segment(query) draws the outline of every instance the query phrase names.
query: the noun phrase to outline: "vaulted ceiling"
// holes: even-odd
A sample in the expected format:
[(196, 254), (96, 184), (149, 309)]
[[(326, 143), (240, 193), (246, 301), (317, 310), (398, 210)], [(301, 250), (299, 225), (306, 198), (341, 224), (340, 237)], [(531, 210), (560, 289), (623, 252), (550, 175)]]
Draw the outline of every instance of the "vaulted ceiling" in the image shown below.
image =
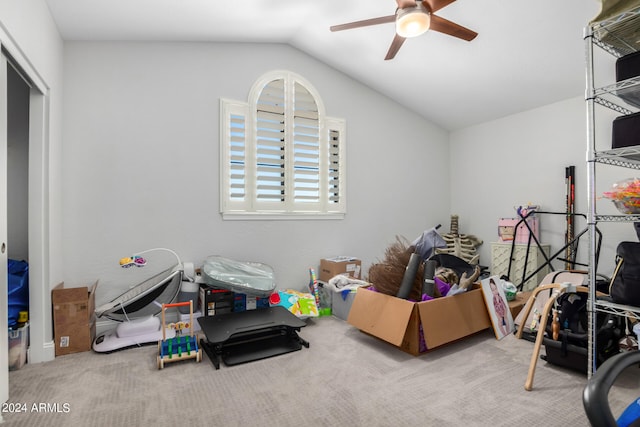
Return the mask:
[(397, 7), (396, 0), (257, 0), (241, 2), (233, 0), (46, 0), (64, 40), (181, 41), (250, 42), (286, 43), (347, 74), (445, 129), (454, 130), (585, 94), (583, 29), (601, 8), (599, 0), (458, 0), (439, 10), (436, 15), (478, 32), (477, 38), (469, 42), (433, 31), (406, 40), (394, 60), (384, 60), (395, 33), (394, 23), (389, 23), (330, 33), (329, 26), (394, 14)]

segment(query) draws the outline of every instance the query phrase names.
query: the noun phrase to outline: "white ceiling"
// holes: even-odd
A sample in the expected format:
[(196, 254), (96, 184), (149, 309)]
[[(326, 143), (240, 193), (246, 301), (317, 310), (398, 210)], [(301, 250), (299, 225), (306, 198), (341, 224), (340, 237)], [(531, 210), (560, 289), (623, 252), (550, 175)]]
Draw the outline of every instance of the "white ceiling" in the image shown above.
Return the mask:
[(470, 43), (432, 31), (406, 42), (392, 61), (383, 61), (394, 34), (394, 24), (386, 24), (331, 33), (328, 28), (332, 25), (394, 14), (396, 7), (395, 0), (255, 0), (247, 2), (227, 0), (46, 0), (64, 40), (125, 40), (174, 41), (265, 42), (287, 43), (349, 75), (446, 129), (453, 130), (488, 121), (569, 98), (584, 95), (584, 57), (583, 28), (600, 10), (600, 0), (458, 0), (435, 14), (478, 32), (478, 37)]

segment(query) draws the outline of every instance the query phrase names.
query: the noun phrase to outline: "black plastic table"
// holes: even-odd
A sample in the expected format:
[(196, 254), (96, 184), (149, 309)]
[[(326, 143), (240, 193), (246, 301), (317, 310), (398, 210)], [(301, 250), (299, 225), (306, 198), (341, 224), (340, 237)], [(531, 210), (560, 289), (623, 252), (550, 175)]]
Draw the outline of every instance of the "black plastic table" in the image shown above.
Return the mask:
[(298, 336), (299, 330), (307, 324), (281, 305), (272, 307), (200, 317), (197, 319), (206, 338), (200, 341), (202, 347), (211, 360), (216, 369), (220, 368), (220, 359), (228, 366), (239, 364), (300, 350), (303, 346), (308, 348), (310, 343)]

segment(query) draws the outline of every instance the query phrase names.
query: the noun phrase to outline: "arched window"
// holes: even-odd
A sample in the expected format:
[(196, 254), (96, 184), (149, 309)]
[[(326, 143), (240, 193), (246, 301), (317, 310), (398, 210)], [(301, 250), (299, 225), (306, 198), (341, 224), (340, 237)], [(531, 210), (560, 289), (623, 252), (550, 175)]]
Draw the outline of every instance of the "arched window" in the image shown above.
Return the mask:
[(275, 71), (266, 74), (257, 80), (250, 92), (248, 103), (224, 99), (220, 101), (221, 160), (221, 212), (226, 219), (254, 217), (259, 218), (289, 218), (300, 217), (343, 218), (345, 211), (345, 120), (326, 117), (321, 99), (313, 87), (301, 77), (289, 71)]

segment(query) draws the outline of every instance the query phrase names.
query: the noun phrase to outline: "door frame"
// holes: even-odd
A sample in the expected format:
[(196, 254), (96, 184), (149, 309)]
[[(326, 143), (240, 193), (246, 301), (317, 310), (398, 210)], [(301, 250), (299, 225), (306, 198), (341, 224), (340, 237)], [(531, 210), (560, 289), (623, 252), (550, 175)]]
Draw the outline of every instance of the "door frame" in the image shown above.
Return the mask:
[[(8, 277), (6, 243), (8, 239), (6, 218), (7, 206), (7, 122), (7, 68), (8, 64), (4, 56), (0, 55), (0, 118), (0, 142), (0, 171), (4, 171), (0, 176), (0, 219), (0, 246), (3, 248), (0, 251), (0, 303), (5, 310), (0, 310), (3, 313), (8, 313), (8, 290), (7, 285)], [(8, 343), (8, 316), (2, 315), (0, 318), (0, 367), (8, 372), (8, 345), (3, 343)], [(8, 381), (8, 375), (0, 375), (0, 402), (4, 402), (9, 398)], [(2, 421), (2, 414), (0, 411), (0, 421)]]
[[(50, 179), (50, 154), (49, 145), (50, 123), (50, 88), (4, 26), (0, 22), (0, 65), (10, 63), (30, 86), (29, 115), (29, 183), (28, 210), (29, 280), (30, 284), (29, 301), (29, 328), (30, 342), (28, 358), (31, 364), (55, 359), (55, 347), (52, 339), (51, 308), (50, 258), (51, 206), (49, 197)], [(2, 343), (7, 342), (8, 320), (7, 316), (0, 316), (0, 370), (8, 369), (8, 347)], [(4, 263), (0, 257), (0, 295), (0, 303), (7, 309), (7, 261), (5, 252)], [(0, 73), (0, 115), (7, 116), (6, 65)], [(6, 126), (0, 126), (0, 153), (0, 161), (6, 162)], [(8, 400), (8, 375), (0, 375), (0, 403)], [(6, 176), (0, 179), (0, 195), (5, 194), (0, 204), (0, 213), (6, 210)], [(6, 240), (6, 214), (1, 216), (5, 223), (0, 225), (0, 238)]]

